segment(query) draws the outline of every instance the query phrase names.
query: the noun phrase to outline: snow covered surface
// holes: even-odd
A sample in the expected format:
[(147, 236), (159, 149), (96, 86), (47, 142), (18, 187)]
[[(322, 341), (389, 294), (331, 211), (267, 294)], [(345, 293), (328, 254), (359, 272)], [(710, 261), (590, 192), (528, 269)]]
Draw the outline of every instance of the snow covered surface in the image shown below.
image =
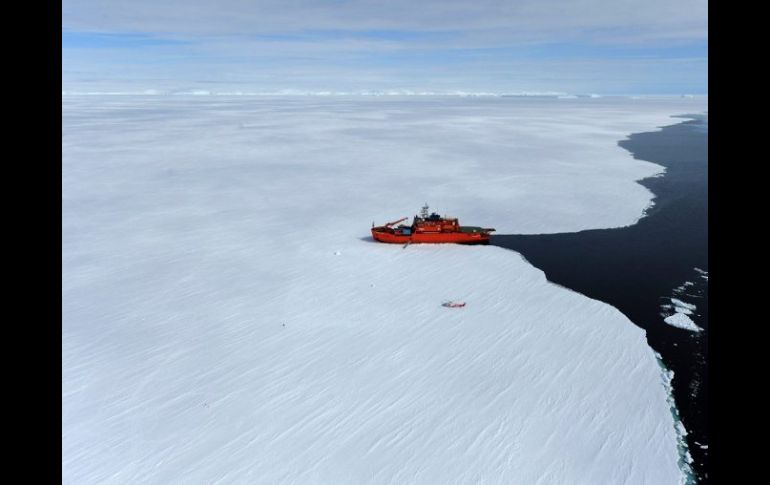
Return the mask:
[[(64, 483), (678, 483), (684, 479), (676, 422), (670, 411), (665, 380), (643, 333), (614, 308), (552, 284), (514, 252), (492, 247), (378, 245), (369, 238), (369, 225), (415, 214), (424, 202), (466, 224), (496, 227), (499, 233), (547, 233), (633, 224), (653, 195), (634, 180), (660, 172), (662, 167), (634, 159), (616, 143), (628, 134), (676, 122), (671, 115), (704, 111), (705, 99), (356, 98), (133, 97), (63, 96), (62, 469)], [(464, 309), (443, 308), (446, 300), (466, 301)]]
[(689, 316), (687, 312), (677, 312), (673, 314), (664, 318), (664, 321), (670, 325), (687, 330), (699, 332), (703, 329), (696, 325)]
[(687, 438), (688, 433), (680, 417), (673, 395), (672, 381), (675, 373), (664, 366), (662, 356), (657, 352), (654, 353), (658, 361), (658, 365), (663, 369), (663, 379), (665, 388), (668, 396), (667, 398), (672, 418), (674, 419), (676, 432), (679, 448), (679, 466), (683, 474), (680, 478), (680, 483), (687, 484), (695, 483), (692, 467), (693, 459), (687, 445)]
[(696, 308), (696, 305), (687, 303), (680, 300), (676, 298), (672, 298), (670, 299), (674, 307), (676, 312), (681, 313), (688, 315), (691, 315)]
[[(690, 317), (697, 308), (695, 304), (688, 303), (676, 298), (670, 298), (671, 305), (661, 305), (666, 310), (672, 310), (675, 312), (664, 317), (664, 321), (668, 324), (679, 328), (695, 332), (699, 332), (703, 330)], [(686, 282), (679, 287), (674, 289), (674, 293), (682, 294), (684, 289), (693, 285), (691, 282)]]

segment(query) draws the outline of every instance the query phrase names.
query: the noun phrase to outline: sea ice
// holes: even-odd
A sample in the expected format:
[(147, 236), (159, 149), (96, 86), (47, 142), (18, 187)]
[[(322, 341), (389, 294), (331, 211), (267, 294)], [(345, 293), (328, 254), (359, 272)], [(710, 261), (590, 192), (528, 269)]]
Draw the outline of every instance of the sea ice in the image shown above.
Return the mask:
[(689, 281), (685, 281), (683, 284), (673, 290), (674, 293), (682, 293), (689, 287), (694, 286), (694, 283)]
[[(676, 483), (684, 478), (677, 429), (660, 369), (642, 331), (610, 306), (552, 284), (516, 253), (495, 247), (377, 244), (369, 236), (369, 223), (413, 215), (424, 202), (464, 223), (497, 228), (500, 233), (548, 233), (633, 224), (653, 195), (634, 181), (661, 171), (659, 166), (634, 159), (616, 143), (626, 135), (675, 122), (670, 115), (706, 109), (699, 99), (581, 99), (369, 97), (257, 98), (214, 96), (64, 96), (62, 115), (62, 471), (63, 483)], [(439, 304), (453, 297), (469, 304), (460, 311), (448, 311)]]
[(676, 327), (697, 332), (703, 331), (701, 330), (703, 329), (696, 325), (686, 313), (681, 312), (677, 312), (665, 318), (664, 321), (669, 324)]
[(696, 308), (696, 305), (687, 303), (675, 298), (670, 298), (670, 299), (674, 306), (676, 312), (691, 315)]
[(699, 268), (698, 269), (696, 266), (695, 271), (699, 273), (703, 279), (708, 280), (708, 272)]

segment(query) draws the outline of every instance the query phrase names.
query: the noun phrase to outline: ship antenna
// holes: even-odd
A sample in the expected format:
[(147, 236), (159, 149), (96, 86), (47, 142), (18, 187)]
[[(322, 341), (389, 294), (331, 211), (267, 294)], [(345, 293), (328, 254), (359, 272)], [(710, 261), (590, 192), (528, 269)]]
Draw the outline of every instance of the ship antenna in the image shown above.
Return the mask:
[(422, 219), (428, 218), (429, 214), (429, 207), (427, 203), (424, 203), (426, 204), (422, 207), (420, 215)]

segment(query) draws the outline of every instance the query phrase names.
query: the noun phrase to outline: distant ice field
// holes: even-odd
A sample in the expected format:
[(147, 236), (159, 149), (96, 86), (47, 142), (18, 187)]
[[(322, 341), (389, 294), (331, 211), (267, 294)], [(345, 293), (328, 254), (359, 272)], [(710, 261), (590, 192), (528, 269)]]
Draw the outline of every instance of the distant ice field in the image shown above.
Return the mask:
[[(641, 330), (612, 307), (547, 282), (542, 273), (511, 251), (493, 247), (383, 245), (370, 241), (369, 226), (415, 214), (423, 203), (466, 224), (497, 228), (500, 233), (551, 233), (634, 224), (653, 196), (635, 180), (661, 172), (661, 166), (634, 159), (616, 143), (629, 134), (677, 122), (672, 115), (705, 111), (704, 99), (331, 98), (159, 97), (63, 96), (62, 101), (62, 470), (64, 483), (678, 483), (685, 477), (678, 463), (677, 435), (661, 369)], [(468, 302), (462, 310), (441, 307), (447, 299)]]

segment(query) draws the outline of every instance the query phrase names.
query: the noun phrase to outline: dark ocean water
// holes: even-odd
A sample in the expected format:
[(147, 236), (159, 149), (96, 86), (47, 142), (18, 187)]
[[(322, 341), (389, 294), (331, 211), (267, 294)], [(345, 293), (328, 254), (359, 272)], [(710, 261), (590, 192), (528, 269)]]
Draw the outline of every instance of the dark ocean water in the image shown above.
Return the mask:
[[(638, 326), (646, 330), (648, 344), (660, 354), (666, 367), (674, 372), (673, 393), (680, 417), (686, 429), (689, 452), (693, 459), (692, 468), (698, 483), (708, 483), (708, 145), (708, 118), (700, 115), (683, 115), (688, 121), (665, 127), (660, 131), (634, 134), (618, 143), (639, 159), (650, 161), (665, 167), (665, 175), (639, 181), (655, 194), (654, 204), (637, 224), (623, 228), (581, 231), (576, 233), (540, 235), (494, 235), (490, 244), (518, 251), (532, 264), (545, 272), (547, 278), (551, 281), (616, 307)], [(703, 331), (695, 332), (670, 325), (663, 319), (684, 306), (671, 298), (695, 307), (688, 316)]]

